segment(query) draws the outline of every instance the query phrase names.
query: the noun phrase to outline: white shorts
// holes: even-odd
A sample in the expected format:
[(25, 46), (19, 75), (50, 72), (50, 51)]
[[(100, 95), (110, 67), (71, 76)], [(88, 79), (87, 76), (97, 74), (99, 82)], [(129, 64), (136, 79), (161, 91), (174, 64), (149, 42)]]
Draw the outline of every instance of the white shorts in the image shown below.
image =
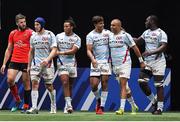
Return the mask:
[(90, 76), (96, 76), (107, 75), (111, 75), (111, 67), (110, 63), (98, 63), (98, 67), (96, 68), (93, 67), (93, 66), (91, 62), (91, 67)]
[(152, 71), (152, 74), (155, 75), (164, 75), (165, 74), (166, 64), (166, 60), (164, 59), (159, 59), (151, 61), (146, 62), (148, 61), (145, 62), (147, 66), (146, 67), (145, 69)]
[(43, 77), (44, 80), (46, 84), (52, 84), (53, 83), (52, 79), (54, 78), (54, 67), (47, 68), (47, 67), (36, 66), (32, 66), (31, 69), (30, 73), (31, 79), (32, 82), (34, 80), (40, 82), (41, 77)]
[(125, 63), (119, 66), (113, 66), (113, 71), (117, 78), (118, 77), (123, 77), (129, 79), (130, 78), (131, 70), (131, 64), (127, 63)]
[(58, 74), (59, 76), (65, 74), (70, 76), (68, 77), (75, 78), (77, 77), (77, 67), (73, 65), (58, 65)]

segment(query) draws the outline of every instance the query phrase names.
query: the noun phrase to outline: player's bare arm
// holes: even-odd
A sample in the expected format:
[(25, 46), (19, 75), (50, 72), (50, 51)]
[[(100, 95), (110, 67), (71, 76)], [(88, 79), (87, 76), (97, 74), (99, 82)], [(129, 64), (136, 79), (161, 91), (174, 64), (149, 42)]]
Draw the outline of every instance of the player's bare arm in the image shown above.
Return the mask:
[(28, 56), (28, 65), (27, 72), (31, 71), (30, 70), (31, 65), (33, 57), (34, 57), (34, 49), (32, 48), (30, 48)]
[(72, 48), (72, 49), (64, 51), (57, 51), (57, 55), (73, 55), (78, 51), (78, 47), (74, 45)]
[(97, 67), (97, 62), (92, 52), (92, 46), (93, 45), (89, 44), (87, 46), (87, 54), (91, 61), (94, 68)]
[(6, 64), (10, 57), (13, 49), (13, 44), (12, 43), (8, 43), (8, 46), (5, 52), (5, 56), (3, 62), (3, 64), (1, 68), (1, 73), (4, 74), (4, 69), (5, 71)]
[(159, 47), (157, 49), (150, 51), (146, 51), (142, 54), (144, 57), (155, 54), (159, 54), (165, 51), (167, 46), (167, 43), (163, 43), (165, 42), (161, 43)]
[(146, 66), (144, 62), (141, 54), (137, 46), (135, 44), (132, 48), (134, 51), (139, 60), (140, 64), (141, 69), (142, 68), (146, 68), (144, 67)]
[(141, 37), (137, 37), (139, 38), (133, 38), (133, 39), (137, 45), (141, 45), (144, 41), (145, 40)]
[(56, 56), (57, 48), (58, 47), (53, 47), (48, 57), (42, 61), (41, 65), (47, 66), (50, 61)]

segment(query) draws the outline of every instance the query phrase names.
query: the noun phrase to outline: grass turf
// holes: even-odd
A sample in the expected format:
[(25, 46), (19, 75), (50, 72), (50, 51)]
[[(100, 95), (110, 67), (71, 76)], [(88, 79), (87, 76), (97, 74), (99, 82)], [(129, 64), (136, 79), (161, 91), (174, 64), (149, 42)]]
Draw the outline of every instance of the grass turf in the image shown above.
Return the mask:
[(152, 115), (151, 113), (147, 112), (139, 112), (135, 115), (131, 115), (131, 113), (126, 111), (124, 115), (116, 115), (115, 112), (107, 112), (103, 115), (96, 115), (95, 112), (75, 112), (72, 114), (65, 114), (61, 111), (59, 111), (55, 114), (50, 114), (49, 111), (39, 111), (39, 114), (34, 115), (32, 114), (21, 114), (20, 111), (15, 112), (11, 112), (8, 110), (0, 110), (0, 121), (180, 121), (180, 113), (178, 112), (165, 112), (161, 115)]

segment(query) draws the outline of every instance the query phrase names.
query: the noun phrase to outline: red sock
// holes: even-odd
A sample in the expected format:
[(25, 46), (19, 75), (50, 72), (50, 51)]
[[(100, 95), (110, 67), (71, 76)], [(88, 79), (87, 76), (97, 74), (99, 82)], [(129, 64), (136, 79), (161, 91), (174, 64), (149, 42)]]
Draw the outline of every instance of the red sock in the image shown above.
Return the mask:
[(18, 89), (16, 85), (14, 85), (10, 87), (10, 90), (12, 94), (15, 99), (16, 102), (19, 102), (20, 101), (20, 97), (18, 93)]

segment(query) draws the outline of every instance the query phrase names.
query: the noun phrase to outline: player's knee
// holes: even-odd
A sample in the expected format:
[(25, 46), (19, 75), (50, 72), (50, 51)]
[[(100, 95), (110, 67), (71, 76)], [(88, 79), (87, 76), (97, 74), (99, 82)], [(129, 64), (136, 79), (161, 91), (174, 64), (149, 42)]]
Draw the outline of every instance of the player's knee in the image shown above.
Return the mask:
[(69, 80), (62, 80), (62, 84), (63, 86), (67, 86), (69, 84), (68, 81)]
[(140, 83), (144, 82), (148, 82), (149, 80), (150, 75), (149, 71), (145, 70), (141, 70), (138, 81)]
[(155, 87), (162, 87), (163, 85), (164, 79), (163, 81), (163, 76), (154, 76), (154, 83)]
[(24, 89), (26, 90), (30, 90), (30, 80), (26, 80), (28, 81), (23, 81)]
[(66, 81), (64, 82), (69, 81), (69, 77), (66, 75), (61, 75), (60, 77), (61, 81)]
[(39, 84), (40, 83), (36, 80), (32, 80), (32, 89), (34, 90), (38, 90)]
[(138, 81), (139, 84), (144, 83), (148, 83), (149, 79), (150, 78), (139, 78)]
[(13, 86), (15, 83), (12, 79), (8, 79), (7, 82), (9, 86)]
[(46, 84), (45, 86), (48, 91), (52, 92), (53, 90), (54, 89), (52, 84)]
[(130, 88), (126, 88), (127, 95), (128, 94), (132, 93), (131, 92)]
[(7, 81), (7, 82), (10, 86), (14, 85), (15, 81), (15, 78), (11, 76), (8, 76)]
[(108, 85), (107, 82), (103, 82), (101, 83), (102, 85), (102, 89), (103, 91), (107, 91), (108, 87), (107, 89)]
[(156, 87), (162, 87), (163, 85), (164, 80), (160, 80), (162, 81), (154, 81), (155, 88)]
[(30, 84), (26, 84), (25, 86), (24, 84), (24, 90), (30, 90), (31, 88)]

